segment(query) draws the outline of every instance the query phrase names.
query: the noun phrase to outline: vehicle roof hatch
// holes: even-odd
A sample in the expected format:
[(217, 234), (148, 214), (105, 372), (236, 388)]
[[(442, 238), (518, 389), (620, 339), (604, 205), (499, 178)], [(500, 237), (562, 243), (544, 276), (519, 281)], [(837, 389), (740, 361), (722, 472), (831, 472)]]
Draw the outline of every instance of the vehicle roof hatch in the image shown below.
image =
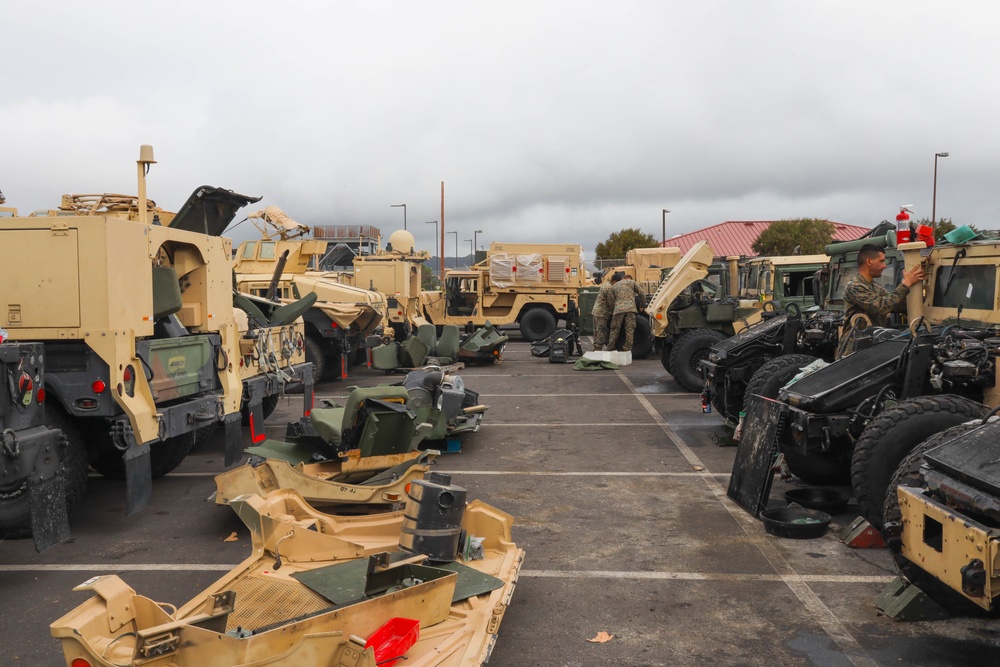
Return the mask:
[(234, 218), (237, 211), (244, 206), (260, 201), (261, 197), (252, 197), (221, 188), (210, 186), (199, 186), (190, 196), (170, 223), (171, 227), (219, 237)]

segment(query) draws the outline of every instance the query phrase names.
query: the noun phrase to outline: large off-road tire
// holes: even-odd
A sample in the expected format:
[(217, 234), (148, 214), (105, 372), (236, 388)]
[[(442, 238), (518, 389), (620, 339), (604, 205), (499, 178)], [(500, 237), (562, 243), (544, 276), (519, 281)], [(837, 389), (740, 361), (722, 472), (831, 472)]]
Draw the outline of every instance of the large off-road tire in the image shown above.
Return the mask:
[[(782, 449), (786, 463), (793, 474), (803, 481), (811, 484), (826, 485), (848, 483), (850, 479), (850, 458), (828, 455), (809, 455), (790, 449)], [(747, 385), (742, 403), (746, 405), (752, 395), (757, 395), (776, 400), (780, 389), (792, 379), (804, 367), (815, 361), (816, 357), (804, 354), (791, 354), (777, 357), (763, 364), (753, 375)]]
[(316, 381), (323, 380), (327, 369), (327, 365), (323, 346), (313, 337), (307, 336), (305, 339), (305, 357), (306, 361), (313, 364), (313, 376)]
[[(195, 431), (150, 444), (150, 461), (151, 475), (153, 479), (159, 479), (167, 474), (177, 467), (194, 447), (196, 440)], [(125, 480), (125, 464), (122, 452), (112, 446), (103, 450), (90, 464), (97, 472), (109, 479), (120, 480)]]
[[(637, 315), (636, 320), (636, 325), (633, 336), (633, 345), (631, 351), (633, 359), (644, 359), (652, 352), (653, 344), (651, 329), (648, 319), (646, 317)], [(618, 338), (609, 345), (609, 349), (620, 349), (624, 342), (625, 335), (623, 327), (619, 332)]]
[(556, 319), (552, 312), (542, 307), (534, 307), (522, 313), (519, 322), (520, 332), (525, 341), (532, 342), (543, 340), (551, 336), (556, 331)]
[(666, 371), (672, 375), (672, 366), (670, 362), (673, 345), (665, 343), (661, 345), (659, 352), (659, 358), (662, 366)]
[(916, 446), (930, 436), (962, 423), (983, 417), (989, 412), (985, 406), (969, 399), (954, 395), (916, 397), (905, 400), (875, 417), (863, 431), (855, 446), (851, 464), (852, 483), (862, 516), (878, 529), (883, 528), (885, 499), (890, 482), (902, 461)]
[(652, 350), (653, 345), (651, 327), (647, 318), (638, 315), (636, 322), (636, 326), (633, 341), (632, 355), (633, 359), (644, 359), (648, 357)]
[[(59, 407), (49, 406), (47, 410), (47, 420), (49, 428), (57, 428), (62, 430), (64, 441), (61, 451), (62, 471), (67, 509), (69, 513), (81, 503), (86, 487), (88, 476), (87, 456), (85, 442), (78, 426)], [(28, 487), (25, 483), (11, 488), (0, 488), (0, 537), (9, 538), (22, 538), (31, 536), (30, 515), (30, 500)]]
[(744, 405), (748, 402), (751, 396), (758, 395), (773, 399), (777, 398), (779, 390), (793, 378), (804, 367), (815, 361), (816, 357), (804, 354), (791, 354), (777, 357), (762, 365), (753, 375), (747, 385), (744, 395)]
[(698, 328), (686, 332), (679, 337), (672, 350), (670, 359), (671, 373), (678, 384), (688, 392), (701, 392), (704, 388), (704, 378), (701, 366), (701, 361), (707, 359), (713, 345), (727, 337), (721, 332), (709, 329)]
[[(940, 432), (918, 444), (906, 455), (893, 475), (886, 492), (883, 510), (884, 522), (899, 525), (902, 518), (897, 492), (899, 486), (918, 488), (924, 487), (923, 479), (919, 473), (920, 466), (924, 463), (926, 452), (980, 425), (980, 420), (960, 424)], [(897, 572), (904, 579), (916, 586), (952, 613), (980, 613), (982, 610), (918, 566), (901, 555), (901, 539), (887, 539), (887, 545), (891, 551)]]

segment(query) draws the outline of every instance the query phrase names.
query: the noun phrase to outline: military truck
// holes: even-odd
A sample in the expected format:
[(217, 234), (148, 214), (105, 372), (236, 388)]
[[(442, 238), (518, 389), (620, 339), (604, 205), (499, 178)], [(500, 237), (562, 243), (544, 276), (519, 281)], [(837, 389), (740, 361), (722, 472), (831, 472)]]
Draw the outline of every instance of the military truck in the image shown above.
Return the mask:
[(786, 298), (784, 309), (777, 306), (765, 308), (761, 314), (762, 320), (737, 334), (714, 344), (702, 366), (705, 377), (703, 404), (711, 404), (719, 414), (732, 423), (738, 422), (749, 386), (755, 394), (777, 382), (774, 392), (804, 365), (818, 358), (831, 362), (836, 355), (844, 313), (843, 291), (847, 283), (857, 272), (856, 257), (861, 247), (867, 243), (885, 249), (887, 268), (878, 281), (891, 290), (899, 282), (901, 258), (895, 250), (895, 227), (886, 223), (874, 228), (858, 240), (829, 244), (823, 249), (830, 261), (818, 272), (812, 287), (815, 304), (810, 308)]
[(523, 338), (531, 342), (548, 338), (555, 330), (558, 321), (576, 318), (578, 288), (583, 287), (587, 280), (581, 259), (582, 246), (569, 244), (510, 244), (492, 242), (485, 259), (466, 270), (451, 270), (444, 272), (444, 290), (421, 292), (420, 301), (424, 317), (434, 325), (448, 324), (482, 326), (489, 320), (496, 326), (518, 323)]
[[(306, 331), (306, 359), (313, 364), (313, 375), (317, 380), (345, 374), (353, 353), (377, 344), (376, 329), (386, 316), (386, 297), (375, 289), (364, 289), (342, 283), (336, 273), (311, 269), (326, 252), (327, 241), (300, 238), (311, 229), (295, 221), (277, 207), (267, 207), (248, 216), (262, 233), (262, 239), (243, 242), (237, 249), (235, 260), (236, 283), (240, 292), (277, 299), (285, 304), (311, 293), (317, 293), (317, 302), (304, 315)], [(276, 273), (279, 277), (277, 281), (272, 280)]]
[(394, 330), (395, 340), (402, 341), (421, 324), (426, 323), (420, 309), (422, 266), (430, 257), (428, 251), (416, 251), (413, 235), (405, 230), (397, 230), (391, 234), (385, 247), (370, 255), (357, 255), (353, 261), (353, 273), (339, 274), (342, 281), (361, 288), (377, 290), (386, 297), (386, 321)]
[[(237, 209), (256, 199), (226, 190), (204, 186), (197, 189), (166, 227), (147, 201), (145, 173), (154, 162), (151, 146), (142, 146), (137, 164), (139, 193), (131, 202), (0, 219), (0, 280), (5, 285), (0, 297), (0, 320), (14, 342), (44, 342), (46, 423), (60, 428), (68, 444), (43, 462), (61, 469), (69, 502), (83, 490), (76, 480), (85, 480), (88, 462), (100, 472), (121, 470), (127, 484), (126, 512), (131, 515), (150, 503), (152, 477), (162, 476), (178, 465), (193, 445), (196, 430), (216, 422), (226, 428), (226, 460), (233, 463), (241, 453), (240, 409), (242, 400), (239, 334), (233, 310), (231, 243), (227, 239), (198, 232), (224, 229)], [(4, 527), (23, 526), (36, 512), (35, 493), (24, 503), (16, 489), (0, 498)], [(66, 503), (58, 503), (57, 511), (64, 512)], [(32, 475), (24, 465), (20, 474)], [(45, 272), (40, 266), (59, 267)]]
[(752, 258), (736, 267), (737, 258), (727, 258), (729, 275), (738, 275), (738, 293), (732, 296), (724, 296), (720, 280), (707, 280), (715, 252), (703, 240), (691, 248), (653, 295), (647, 310), (651, 318), (654, 345), (663, 366), (686, 391), (701, 392), (705, 384), (700, 363), (707, 358), (714, 344), (745, 329), (760, 320), (764, 301), (772, 300), (778, 303), (811, 303), (813, 299), (813, 275), (825, 263), (826, 255)]
[(656, 247), (654, 248), (635, 248), (627, 251), (624, 265), (609, 268), (604, 270), (602, 274), (595, 276), (595, 284), (601, 284), (603, 275), (609, 277), (618, 271), (631, 276), (648, 296), (656, 290), (663, 278), (664, 270), (674, 268), (681, 258), (680, 249), (675, 247)]
[[(922, 289), (911, 289), (907, 301), (910, 329), (902, 333), (892, 329), (874, 330), (871, 344), (778, 390), (777, 399), (782, 405), (779, 429), (770, 436), (794, 474), (807, 482), (823, 484), (851, 480), (863, 516), (878, 528), (882, 525), (883, 505), (889, 481), (903, 457), (928, 436), (962, 422), (982, 417), (990, 406), (1000, 405), (1000, 392), (996, 386), (996, 357), (1000, 352), (997, 267), (1000, 263), (1000, 240), (985, 240), (956, 245), (937, 245), (924, 258), (927, 274)], [(898, 245), (908, 268), (921, 261), (923, 242)], [(756, 418), (748, 410), (747, 421)], [(760, 429), (744, 428), (755, 433)]]

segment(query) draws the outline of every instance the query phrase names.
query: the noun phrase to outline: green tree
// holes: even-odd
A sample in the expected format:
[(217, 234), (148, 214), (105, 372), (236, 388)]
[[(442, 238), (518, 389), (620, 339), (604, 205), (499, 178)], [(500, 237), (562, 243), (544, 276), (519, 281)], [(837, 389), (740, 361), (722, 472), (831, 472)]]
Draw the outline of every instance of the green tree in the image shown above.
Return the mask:
[(791, 255), (797, 247), (799, 254), (822, 254), (823, 247), (831, 242), (836, 229), (835, 225), (826, 220), (814, 219), (777, 220), (760, 234), (751, 247), (759, 255)]
[(426, 264), (421, 264), (421, 289), (424, 291), (432, 291), (440, 289), (440, 284), (438, 278), (434, 276), (431, 267)]
[(627, 251), (636, 248), (648, 248), (658, 246), (658, 242), (651, 234), (645, 233), (637, 228), (629, 228), (612, 233), (606, 241), (597, 244), (595, 254), (597, 259), (619, 259), (624, 258)]

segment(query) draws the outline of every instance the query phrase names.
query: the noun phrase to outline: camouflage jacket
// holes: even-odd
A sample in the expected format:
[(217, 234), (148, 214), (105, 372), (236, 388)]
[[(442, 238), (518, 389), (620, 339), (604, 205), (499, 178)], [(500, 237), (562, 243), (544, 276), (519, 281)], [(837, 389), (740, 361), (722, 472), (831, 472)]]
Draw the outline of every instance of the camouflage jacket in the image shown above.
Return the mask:
[(614, 302), (613, 314), (624, 313), (634, 313), (638, 312), (636, 305), (636, 297), (640, 297), (645, 304), (645, 294), (635, 281), (626, 278), (620, 281), (613, 286), (612, 290)]
[(847, 305), (846, 316), (848, 323), (857, 313), (863, 313), (868, 316), (874, 326), (887, 326), (889, 314), (895, 311), (901, 311), (905, 305), (905, 301), (909, 291), (909, 287), (901, 283), (891, 293), (879, 283), (874, 281), (870, 282), (858, 273), (849, 281), (844, 290), (844, 299)]
[(609, 282), (604, 282), (600, 287), (592, 312), (593, 317), (599, 317), (608, 318), (613, 314), (614, 300), (612, 295), (613, 285)]

